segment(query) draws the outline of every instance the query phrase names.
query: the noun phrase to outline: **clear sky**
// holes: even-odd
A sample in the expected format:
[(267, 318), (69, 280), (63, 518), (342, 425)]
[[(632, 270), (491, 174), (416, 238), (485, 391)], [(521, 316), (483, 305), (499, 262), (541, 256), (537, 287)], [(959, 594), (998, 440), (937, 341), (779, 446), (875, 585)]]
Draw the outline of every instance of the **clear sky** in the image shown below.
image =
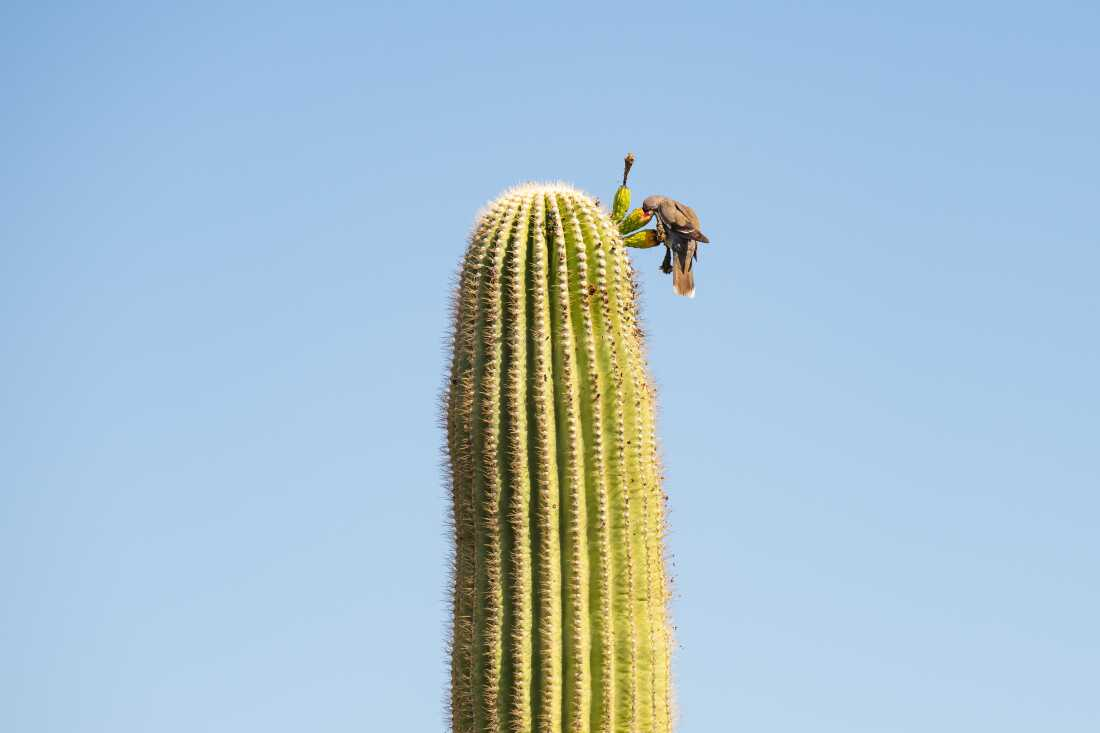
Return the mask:
[(635, 152), (634, 192), (668, 194), (694, 205), (711, 240), (698, 263), (696, 300), (676, 299), (653, 251), (638, 253), (671, 511), (680, 733), (783, 733), (1090, 733), (1100, 729), (1100, 292), (1100, 10), (1092, 3), (885, 3), (537, 4), (14, 2), (0, 9), (0, 727), (13, 733), (112, 733), (440, 731), (444, 728), (447, 517), (437, 418), (450, 285), (476, 210), (503, 189), (526, 179), (563, 179), (609, 201), (626, 151)]

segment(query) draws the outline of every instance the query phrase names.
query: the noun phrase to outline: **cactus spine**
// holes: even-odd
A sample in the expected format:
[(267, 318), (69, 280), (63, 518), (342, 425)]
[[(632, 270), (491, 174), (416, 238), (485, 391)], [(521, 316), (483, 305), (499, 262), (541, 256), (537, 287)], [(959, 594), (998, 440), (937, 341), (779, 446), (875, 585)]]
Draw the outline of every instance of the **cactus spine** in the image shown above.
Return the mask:
[(671, 730), (670, 634), (666, 611), (668, 588), (663, 547), (664, 503), (655, 441), (653, 388), (646, 372), (633, 273), (617, 226), (590, 198), (566, 185), (527, 185), (512, 189), (490, 205), (475, 227), (461, 270), (455, 303), (452, 365), (445, 406), (455, 535), (451, 714), (454, 733), (665, 733)]

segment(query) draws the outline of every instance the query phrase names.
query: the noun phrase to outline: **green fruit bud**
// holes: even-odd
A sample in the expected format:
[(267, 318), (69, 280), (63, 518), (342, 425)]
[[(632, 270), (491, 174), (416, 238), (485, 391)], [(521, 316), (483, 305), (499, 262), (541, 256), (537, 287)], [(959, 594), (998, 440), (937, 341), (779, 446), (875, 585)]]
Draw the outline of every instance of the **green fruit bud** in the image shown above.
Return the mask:
[(657, 231), (650, 229), (636, 232), (624, 238), (623, 244), (628, 247), (639, 248), (651, 248), (657, 246), (660, 242)]
[(615, 195), (611, 215), (612, 220), (616, 222), (620, 222), (629, 210), (631, 198), (630, 189), (624, 185), (618, 188)]
[(620, 234), (628, 234), (641, 228), (649, 222), (651, 215), (644, 212), (642, 209), (638, 208), (630, 212), (622, 221), (619, 225)]

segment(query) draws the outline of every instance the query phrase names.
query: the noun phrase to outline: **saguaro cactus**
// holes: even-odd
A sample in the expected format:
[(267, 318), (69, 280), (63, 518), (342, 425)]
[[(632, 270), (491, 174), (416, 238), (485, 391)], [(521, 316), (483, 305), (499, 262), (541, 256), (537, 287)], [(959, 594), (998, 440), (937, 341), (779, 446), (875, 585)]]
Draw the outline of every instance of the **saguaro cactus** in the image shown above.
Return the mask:
[(670, 634), (667, 616), (668, 583), (663, 549), (664, 505), (655, 441), (653, 388), (646, 369), (633, 274), (618, 226), (591, 198), (568, 186), (528, 184), (510, 190), (489, 206), (476, 224), (463, 262), (455, 301), (452, 364), (445, 409), (455, 537), (451, 714), (454, 733), (666, 732), (671, 729)]

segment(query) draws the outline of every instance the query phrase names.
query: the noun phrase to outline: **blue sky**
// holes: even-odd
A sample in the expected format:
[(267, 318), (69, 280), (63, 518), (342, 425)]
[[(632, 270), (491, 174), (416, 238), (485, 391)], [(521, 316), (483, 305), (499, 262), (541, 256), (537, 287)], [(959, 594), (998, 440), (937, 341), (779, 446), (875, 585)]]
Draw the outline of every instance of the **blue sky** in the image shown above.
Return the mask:
[(1100, 553), (1099, 136), (1100, 11), (1084, 3), (929, 3), (892, 9), (880, 3), (637, 5), (178, 4), (8, 3), (0, 13), (0, 550), (0, 730), (26, 732), (443, 730), (447, 512), (437, 422), (450, 284), (476, 209), (504, 188), (526, 179), (564, 179), (609, 201), (627, 149), (638, 155), (632, 187), (690, 202), (712, 240), (698, 263), (696, 300), (675, 299), (652, 251), (633, 253), (641, 275), (671, 512), (680, 732), (1094, 732), (1100, 724)]

